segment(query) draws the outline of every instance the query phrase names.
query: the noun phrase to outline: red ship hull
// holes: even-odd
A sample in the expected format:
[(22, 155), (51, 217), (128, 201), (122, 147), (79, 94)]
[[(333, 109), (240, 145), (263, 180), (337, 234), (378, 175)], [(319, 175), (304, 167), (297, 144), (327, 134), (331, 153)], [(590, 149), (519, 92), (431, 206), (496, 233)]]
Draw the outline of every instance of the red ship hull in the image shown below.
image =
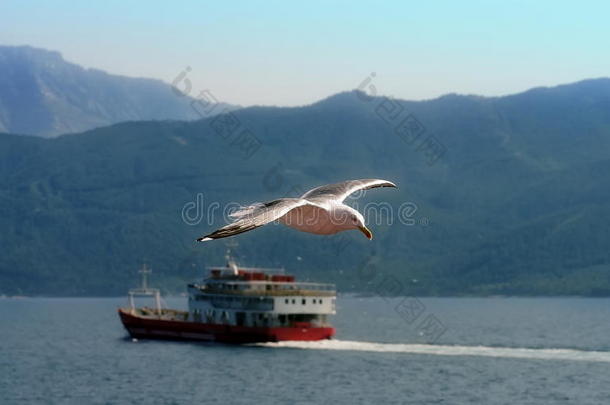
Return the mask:
[(177, 320), (157, 319), (135, 315), (121, 308), (117, 311), (124, 326), (132, 337), (142, 339), (192, 340), (197, 341), (214, 341), (226, 343), (239, 343), (274, 342), (290, 340), (313, 341), (333, 338), (335, 332), (335, 327), (312, 327), (308, 326), (298, 327), (253, 327), (211, 324)]

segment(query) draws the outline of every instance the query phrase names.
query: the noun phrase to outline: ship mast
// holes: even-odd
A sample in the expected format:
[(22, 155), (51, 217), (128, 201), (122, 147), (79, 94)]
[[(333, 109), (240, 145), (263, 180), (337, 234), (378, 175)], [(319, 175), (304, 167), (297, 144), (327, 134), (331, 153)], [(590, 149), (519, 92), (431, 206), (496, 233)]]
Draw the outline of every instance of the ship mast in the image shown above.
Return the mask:
[(161, 310), (160, 293), (159, 289), (153, 288), (148, 288), (148, 275), (152, 273), (151, 269), (147, 267), (146, 263), (143, 263), (142, 268), (137, 271), (141, 274), (141, 283), (139, 288), (130, 289), (128, 293), (130, 307), (132, 311), (135, 311), (135, 307), (134, 296), (150, 296), (154, 297), (155, 303), (155, 308), (158, 315), (161, 315)]
[(138, 270), (138, 272), (142, 275), (141, 278), (141, 285), (140, 289), (143, 290), (148, 290), (148, 285), (147, 283), (148, 275), (153, 271), (147, 267), (146, 263), (143, 263), (142, 269)]

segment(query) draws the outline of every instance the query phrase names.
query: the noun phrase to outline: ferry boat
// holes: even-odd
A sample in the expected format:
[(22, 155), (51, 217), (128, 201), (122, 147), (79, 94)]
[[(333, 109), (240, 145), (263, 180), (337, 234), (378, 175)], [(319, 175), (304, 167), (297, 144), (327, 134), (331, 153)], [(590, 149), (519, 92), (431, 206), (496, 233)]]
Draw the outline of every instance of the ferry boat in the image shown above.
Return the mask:
[[(297, 282), (294, 276), (286, 274), (283, 269), (248, 268), (239, 266), (228, 252), (226, 266), (210, 268), (208, 277), (199, 282), (188, 285), (188, 311), (162, 308), (159, 290), (148, 287), (146, 277), (151, 271), (143, 266), (141, 287), (129, 290), (129, 306), (118, 309), (120, 319), (132, 338), (214, 341), (229, 343), (273, 342), (291, 340), (312, 341), (332, 338), (336, 332), (329, 322), (329, 316), (335, 314), (336, 289), (333, 284)], [(138, 296), (154, 297), (155, 308), (146, 307), (136, 308), (134, 299)]]

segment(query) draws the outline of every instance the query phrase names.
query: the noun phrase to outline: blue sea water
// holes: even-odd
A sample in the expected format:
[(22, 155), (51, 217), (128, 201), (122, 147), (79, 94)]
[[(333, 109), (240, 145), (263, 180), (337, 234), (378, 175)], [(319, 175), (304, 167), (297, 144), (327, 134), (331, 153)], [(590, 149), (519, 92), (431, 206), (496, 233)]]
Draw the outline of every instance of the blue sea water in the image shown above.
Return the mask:
[[(116, 314), (116, 307), (126, 304), (124, 298), (44, 298), (0, 299), (0, 404), (188, 404), (210, 403), (233, 404), (358, 404), (381, 403), (416, 404), (610, 404), (610, 299), (575, 298), (395, 298), (339, 296), (334, 323), (338, 330), (336, 340), (319, 342), (287, 342), (247, 346), (132, 340), (128, 338)], [(185, 307), (184, 298), (167, 299), (170, 307)]]

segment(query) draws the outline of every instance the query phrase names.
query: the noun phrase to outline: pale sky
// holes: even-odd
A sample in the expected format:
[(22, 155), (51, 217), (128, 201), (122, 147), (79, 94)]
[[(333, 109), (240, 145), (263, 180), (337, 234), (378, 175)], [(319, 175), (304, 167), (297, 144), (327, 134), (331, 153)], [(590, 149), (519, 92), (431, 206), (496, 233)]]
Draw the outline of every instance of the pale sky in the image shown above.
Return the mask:
[(157, 78), (170, 83), (186, 66), (191, 67), (190, 78), (196, 90), (210, 90), (220, 101), (244, 105), (278, 105), (287, 106), (308, 104), (338, 92), (356, 88), (370, 73), (375, 72), (374, 84), (379, 93), (405, 99), (427, 99), (450, 93), (475, 94), (492, 96), (515, 93), (534, 87), (555, 85), (590, 78), (610, 76), (610, 55), (608, 51), (610, 2), (600, 1), (329, 1), (154, 1), (66, 1), (3, 0), (0, 4), (0, 45), (29, 45), (60, 51), (68, 61), (122, 75)]

